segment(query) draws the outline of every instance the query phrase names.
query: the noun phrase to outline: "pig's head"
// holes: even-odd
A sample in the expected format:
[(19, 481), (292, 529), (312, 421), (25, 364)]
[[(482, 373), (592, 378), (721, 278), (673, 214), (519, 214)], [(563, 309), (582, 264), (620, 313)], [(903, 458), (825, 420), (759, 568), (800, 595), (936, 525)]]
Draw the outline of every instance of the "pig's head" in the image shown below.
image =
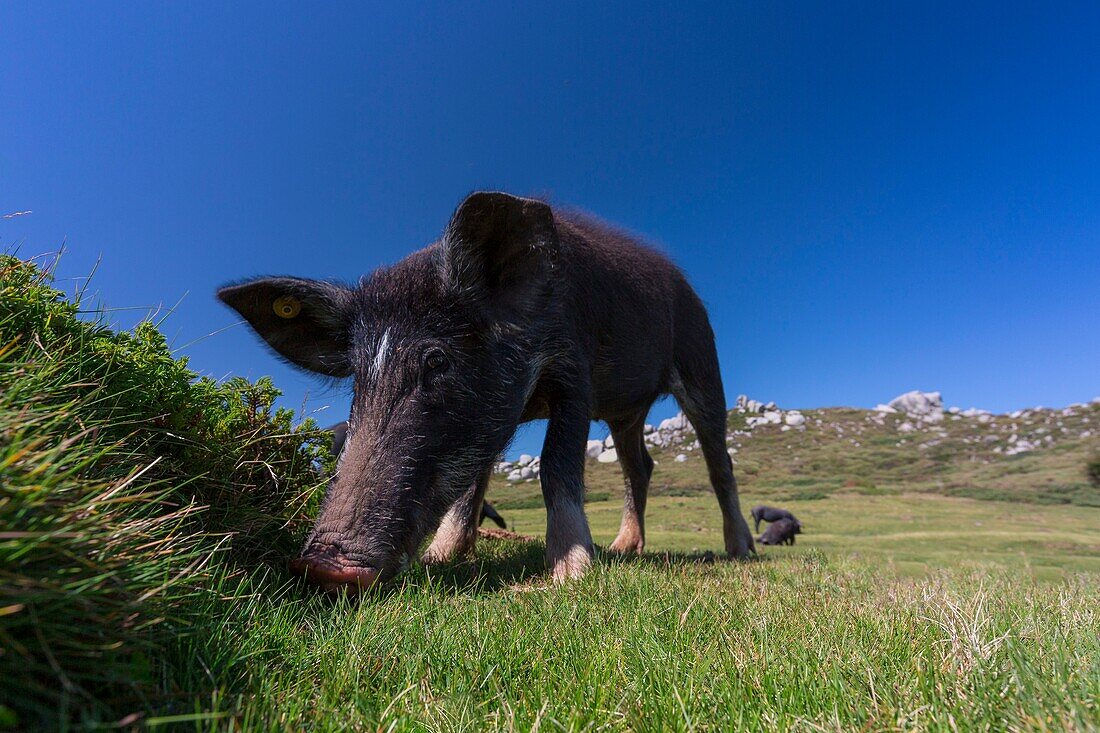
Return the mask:
[(551, 210), (545, 203), (497, 193), (475, 193), (458, 207), (441, 240), (390, 268), (380, 269), (354, 287), (294, 278), (266, 278), (224, 288), (218, 297), (240, 313), (276, 353), (296, 366), (333, 378), (352, 378), (354, 385), (348, 432), (337, 474), (332, 478), (315, 525), (292, 569), (326, 590), (367, 588), (396, 574), (453, 503), (510, 441), (535, 381), (547, 329), (541, 328), (553, 308), (554, 269), (560, 246)]

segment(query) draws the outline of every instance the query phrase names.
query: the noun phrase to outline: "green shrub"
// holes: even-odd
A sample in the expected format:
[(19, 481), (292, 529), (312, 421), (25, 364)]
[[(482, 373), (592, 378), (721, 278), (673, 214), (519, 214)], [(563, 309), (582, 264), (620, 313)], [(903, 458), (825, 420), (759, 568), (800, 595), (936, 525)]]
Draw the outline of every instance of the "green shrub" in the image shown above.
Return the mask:
[(98, 320), (81, 320), (78, 306), (53, 287), (48, 274), (33, 264), (7, 256), (0, 257), (0, 717), (16, 715), (20, 726), (32, 727), (108, 718), (151, 706), (150, 697), (166, 692), (156, 676), (158, 649), (188, 631), (189, 601), (208, 594), (212, 573), (224, 580), (242, 575), (233, 569), (281, 559), (293, 550), (328, 464), (327, 438), (309, 419), (295, 428), (291, 411), (273, 407), (279, 393), (268, 380), (216, 382), (191, 373), (183, 359), (174, 359), (157, 327), (144, 321), (131, 332), (115, 332)]
[(1086, 469), (1086, 475), (1094, 487), (1100, 488), (1100, 456), (1097, 456), (1088, 462)]

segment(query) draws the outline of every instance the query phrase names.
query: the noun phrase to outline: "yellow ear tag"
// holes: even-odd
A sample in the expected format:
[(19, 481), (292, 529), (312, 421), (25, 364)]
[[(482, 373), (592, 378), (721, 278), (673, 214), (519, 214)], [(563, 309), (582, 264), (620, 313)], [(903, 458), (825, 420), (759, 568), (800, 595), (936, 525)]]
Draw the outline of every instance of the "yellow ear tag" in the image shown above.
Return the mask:
[(295, 296), (281, 296), (276, 298), (273, 304), (273, 309), (276, 315), (287, 320), (295, 317), (301, 312), (301, 303)]

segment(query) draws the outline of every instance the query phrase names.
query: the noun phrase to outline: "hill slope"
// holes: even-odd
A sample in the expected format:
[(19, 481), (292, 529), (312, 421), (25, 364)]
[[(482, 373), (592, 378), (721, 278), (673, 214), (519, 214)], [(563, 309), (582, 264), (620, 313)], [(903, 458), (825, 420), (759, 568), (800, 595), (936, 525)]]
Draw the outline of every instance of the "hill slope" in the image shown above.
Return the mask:
[[(1059, 409), (1034, 408), (1000, 416), (977, 410), (933, 411), (926, 414), (838, 407), (792, 411), (773, 409), (758, 413), (754, 403), (729, 411), (727, 439), (744, 503), (820, 498), (841, 490), (869, 495), (920, 492), (985, 499), (1100, 507), (1100, 488), (1089, 483), (1085, 466), (1100, 453), (1100, 399)], [(657, 464), (652, 481), (652, 495), (689, 495), (710, 492), (704, 462), (689, 426), (685, 429), (656, 428), (647, 442)], [(541, 504), (536, 481), (509, 482), (506, 475), (515, 468), (509, 464), (496, 476), (489, 496), (502, 510)], [(591, 459), (586, 474), (590, 502), (622, 493), (622, 478), (618, 463)]]

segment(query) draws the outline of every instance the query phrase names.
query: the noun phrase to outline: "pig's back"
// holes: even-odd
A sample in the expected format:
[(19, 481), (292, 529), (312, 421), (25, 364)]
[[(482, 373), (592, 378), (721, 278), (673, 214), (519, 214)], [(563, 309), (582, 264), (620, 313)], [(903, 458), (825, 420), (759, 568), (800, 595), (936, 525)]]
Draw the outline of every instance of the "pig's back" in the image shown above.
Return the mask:
[(575, 334), (586, 352), (591, 365), (598, 417), (605, 419), (628, 414), (667, 391), (672, 364), (675, 322), (678, 302), (690, 293), (690, 288), (681, 272), (668, 258), (631, 237), (593, 220), (572, 216), (557, 218), (558, 229), (563, 241), (567, 262), (563, 262), (562, 275), (570, 280), (571, 307), (569, 316), (574, 322)]

